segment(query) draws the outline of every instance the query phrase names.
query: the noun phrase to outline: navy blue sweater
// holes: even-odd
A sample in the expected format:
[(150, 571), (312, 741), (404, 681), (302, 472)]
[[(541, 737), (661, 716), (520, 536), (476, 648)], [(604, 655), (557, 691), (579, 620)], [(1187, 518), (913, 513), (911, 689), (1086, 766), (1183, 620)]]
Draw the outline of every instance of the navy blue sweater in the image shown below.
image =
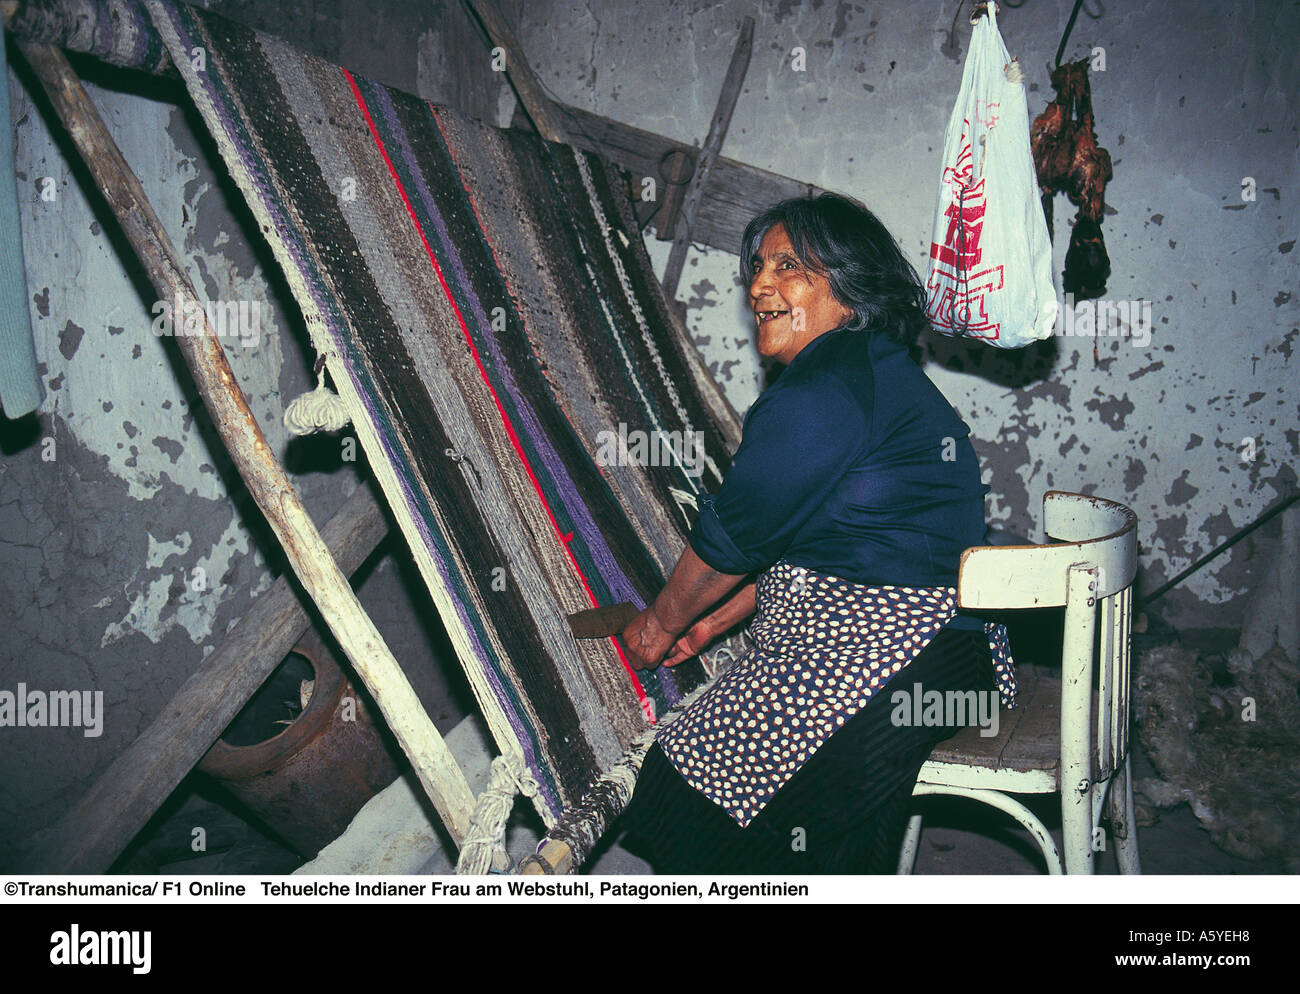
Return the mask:
[(879, 334), (839, 329), (812, 340), (746, 414), (741, 444), (718, 494), (705, 496), (689, 543), (702, 560), (720, 573), (743, 574), (760, 571), (780, 560), (866, 585), (955, 586), (961, 551), (982, 543), (985, 531), (984, 487), (966, 424), (902, 346)]

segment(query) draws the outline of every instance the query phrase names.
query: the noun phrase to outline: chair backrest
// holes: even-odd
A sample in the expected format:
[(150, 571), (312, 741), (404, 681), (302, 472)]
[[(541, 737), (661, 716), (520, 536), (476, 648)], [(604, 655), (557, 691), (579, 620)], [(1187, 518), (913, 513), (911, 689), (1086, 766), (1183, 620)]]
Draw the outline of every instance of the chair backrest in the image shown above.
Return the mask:
[[(1044, 498), (1045, 532), (1056, 543), (1045, 545), (974, 547), (963, 552), (958, 583), (958, 605), (970, 609), (1014, 609), (1064, 606), (1066, 610), (1062, 668), (1062, 784), (1074, 788), (1082, 778), (1106, 779), (1127, 754), (1130, 683), (1131, 589), (1137, 566), (1136, 516), (1128, 507), (1108, 499), (1052, 490)], [(1097, 660), (1099, 687), (1093, 751), (1086, 740), (1067, 734), (1067, 725), (1085, 730), (1091, 723), (1094, 656)]]

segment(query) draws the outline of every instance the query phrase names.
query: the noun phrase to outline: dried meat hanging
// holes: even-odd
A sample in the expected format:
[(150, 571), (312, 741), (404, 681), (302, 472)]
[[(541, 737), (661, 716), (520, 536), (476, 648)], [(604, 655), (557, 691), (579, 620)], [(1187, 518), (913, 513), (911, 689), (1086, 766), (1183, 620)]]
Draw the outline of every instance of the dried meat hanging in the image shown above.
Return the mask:
[(1103, 295), (1111, 269), (1101, 230), (1105, 206), (1105, 185), (1114, 176), (1108, 151), (1097, 144), (1088, 75), (1088, 59), (1061, 65), (1060, 59), (1082, 0), (1077, 0), (1056, 55), (1057, 68), (1050, 74), (1056, 97), (1031, 125), (1030, 141), (1049, 233), (1053, 226), (1052, 197), (1063, 191), (1078, 208), (1065, 263), (1062, 288), (1077, 299), (1091, 299)]

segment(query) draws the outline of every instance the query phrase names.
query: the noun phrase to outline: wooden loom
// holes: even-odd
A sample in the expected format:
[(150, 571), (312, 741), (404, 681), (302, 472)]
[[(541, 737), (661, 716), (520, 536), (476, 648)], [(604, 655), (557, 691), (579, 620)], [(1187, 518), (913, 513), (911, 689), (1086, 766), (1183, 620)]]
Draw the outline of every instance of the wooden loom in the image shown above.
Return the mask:
[[(457, 845), (469, 827), (474, 800), (463, 774), (347, 582), (347, 576), (376, 545), (386, 529), (378, 506), (363, 489), (319, 532), (312, 523), (248, 408), (213, 329), (206, 326), (202, 337), (177, 339), (203, 401), (250, 492), (269, 521), (295, 572), (374, 697)], [(27, 868), (76, 872), (103, 871), (203, 754), (308, 625), (289, 584), (281, 578), (170, 702), (159, 719), (114, 762), (81, 801), (38, 841)], [(70, 45), (85, 25), (69, 14), (58, 37), (19, 43), (160, 295), (198, 303), (194, 289), (137, 181), (61, 52), (48, 41)], [(480, 12), (493, 38), (511, 52), (512, 77), (535, 123), (562, 138), (540, 94), (527, 81), (526, 63), (496, 13), (484, 4)], [(703, 198), (705, 168), (696, 172), (694, 185), (685, 194), (687, 227)], [(577, 867), (562, 845), (543, 850), (546, 863), (559, 872)], [(729, 111), (712, 130), (706, 154), (716, 158)], [(23, 5), (7, 0), (1, 5), (7, 28)], [(737, 56), (724, 91), (738, 91)], [(786, 194), (808, 190), (790, 181), (781, 181)], [(678, 227), (678, 241), (690, 236)]]

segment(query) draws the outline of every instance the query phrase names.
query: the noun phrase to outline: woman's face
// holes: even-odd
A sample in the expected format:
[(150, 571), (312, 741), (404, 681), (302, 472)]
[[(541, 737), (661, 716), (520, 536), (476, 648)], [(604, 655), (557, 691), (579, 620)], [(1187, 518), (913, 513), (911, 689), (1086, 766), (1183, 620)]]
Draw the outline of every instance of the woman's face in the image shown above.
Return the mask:
[(751, 262), (752, 277), (749, 294), (758, 329), (758, 347), (760, 354), (787, 364), (812, 340), (841, 326), (852, 316), (852, 312), (835, 298), (827, 278), (801, 263), (783, 225), (777, 224), (765, 233)]

